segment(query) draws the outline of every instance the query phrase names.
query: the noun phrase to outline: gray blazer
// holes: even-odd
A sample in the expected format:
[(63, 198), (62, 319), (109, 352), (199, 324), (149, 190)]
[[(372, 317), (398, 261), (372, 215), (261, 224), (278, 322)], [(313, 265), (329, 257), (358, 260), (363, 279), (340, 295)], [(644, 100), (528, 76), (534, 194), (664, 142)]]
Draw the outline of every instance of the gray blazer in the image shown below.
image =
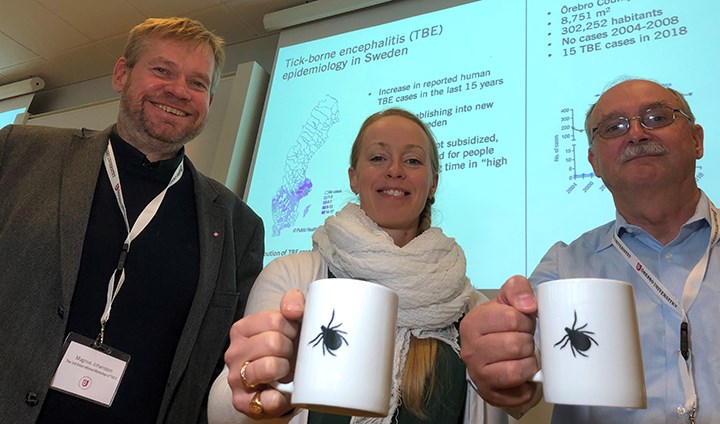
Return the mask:
[[(110, 131), (75, 130), (28, 126), (8, 126), (0, 131), (0, 423), (35, 423), (60, 357), (67, 320), (78, 274), (82, 249), (94, 191)], [(201, 266), (197, 291), (174, 358), (157, 423), (185, 423), (205, 421), (206, 396), (214, 377), (220, 370), (217, 366), (226, 346), (230, 325), (242, 316), (248, 293), (261, 268), (264, 251), (262, 221), (251, 209), (224, 186), (200, 174), (186, 157), (186, 164), (193, 177), (198, 220)]]

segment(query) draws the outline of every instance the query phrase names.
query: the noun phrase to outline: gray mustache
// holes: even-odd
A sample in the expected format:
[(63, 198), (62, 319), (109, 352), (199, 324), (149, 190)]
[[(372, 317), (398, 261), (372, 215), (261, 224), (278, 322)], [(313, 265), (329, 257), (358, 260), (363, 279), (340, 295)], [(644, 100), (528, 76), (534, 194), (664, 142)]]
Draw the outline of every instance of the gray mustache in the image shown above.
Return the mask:
[(636, 157), (642, 155), (651, 154), (663, 154), (667, 153), (667, 149), (659, 143), (653, 142), (647, 142), (649, 143), (635, 144), (631, 144), (627, 146), (627, 147), (619, 158), (620, 162), (624, 162), (632, 159)]

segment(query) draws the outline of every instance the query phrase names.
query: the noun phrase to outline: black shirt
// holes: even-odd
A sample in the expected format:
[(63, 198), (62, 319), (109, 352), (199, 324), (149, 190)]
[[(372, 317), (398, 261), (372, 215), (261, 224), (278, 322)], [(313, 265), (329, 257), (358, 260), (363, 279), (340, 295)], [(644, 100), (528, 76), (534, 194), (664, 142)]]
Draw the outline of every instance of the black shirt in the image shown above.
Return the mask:
[[(50, 389), (37, 423), (154, 423), (157, 418), (175, 351), (195, 295), (198, 281), (200, 260), (197, 217), (192, 176), (187, 168), (178, 182), (169, 189), (155, 217), (132, 243), (125, 265), (126, 272), (125, 281), (112, 306), (112, 310), (105, 332), (105, 344), (132, 356), (113, 403), (109, 408)], [(68, 318), (67, 332), (74, 332), (93, 339), (98, 335), (110, 276), (117, 265), (122, 245), (127, 235), (124, 221), (103, 165), (98, 177), (83, 248), (78, 278)], [(111, 139), (130, 226), (149, 202), (167, 186), (178, 165), (184, 158), (183, 150), (173, 159), (150, 163), (142, 153), (113, 133)], [(57, 367), (57, 362), (47, 366)]]

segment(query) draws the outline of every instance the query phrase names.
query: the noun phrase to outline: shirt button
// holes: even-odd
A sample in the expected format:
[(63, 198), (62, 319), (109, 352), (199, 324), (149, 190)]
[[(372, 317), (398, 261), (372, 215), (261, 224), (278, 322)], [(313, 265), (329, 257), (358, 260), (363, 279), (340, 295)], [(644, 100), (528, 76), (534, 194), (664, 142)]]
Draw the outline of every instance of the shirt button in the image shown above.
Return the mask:
[(39, 403), (39, 399), (37, 393), (33, 392), (28, 392), (26, 395), (25, 402), (30, 406), (35, 406)]
[(666, 253), (665, 256), (666, 261), (668, 262), (672, 261), (673, 256), (672, 255), (671, 253)]
[(676, 411), (678, 416), (680, 416), (684, 415), (686, 411), (684, 407), (682, 406), (678, 406)]

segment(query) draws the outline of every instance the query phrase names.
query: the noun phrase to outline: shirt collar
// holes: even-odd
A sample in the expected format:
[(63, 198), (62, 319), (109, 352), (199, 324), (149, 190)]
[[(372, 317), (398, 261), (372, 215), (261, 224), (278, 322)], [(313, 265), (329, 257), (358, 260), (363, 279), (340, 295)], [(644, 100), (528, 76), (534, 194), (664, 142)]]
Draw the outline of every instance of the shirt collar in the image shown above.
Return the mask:
[[(613, 234), (616, 230), (620, 238), (624, 233), (645, 232), (641, 227), (629, 224), (623, 216), (616, 210), (616, 216), (615, 225), (610, 226), (608, 231), (599, 243), (597, 251), (602, 250), (612, 245)], [(682, 228), (689, 227), (695, 229), (706, 225), (710, 225), (711, 222), (709, 204), (709, 197), (700, 189), (701, 196), (696, 206), (695, 213), (683, 224)]]

